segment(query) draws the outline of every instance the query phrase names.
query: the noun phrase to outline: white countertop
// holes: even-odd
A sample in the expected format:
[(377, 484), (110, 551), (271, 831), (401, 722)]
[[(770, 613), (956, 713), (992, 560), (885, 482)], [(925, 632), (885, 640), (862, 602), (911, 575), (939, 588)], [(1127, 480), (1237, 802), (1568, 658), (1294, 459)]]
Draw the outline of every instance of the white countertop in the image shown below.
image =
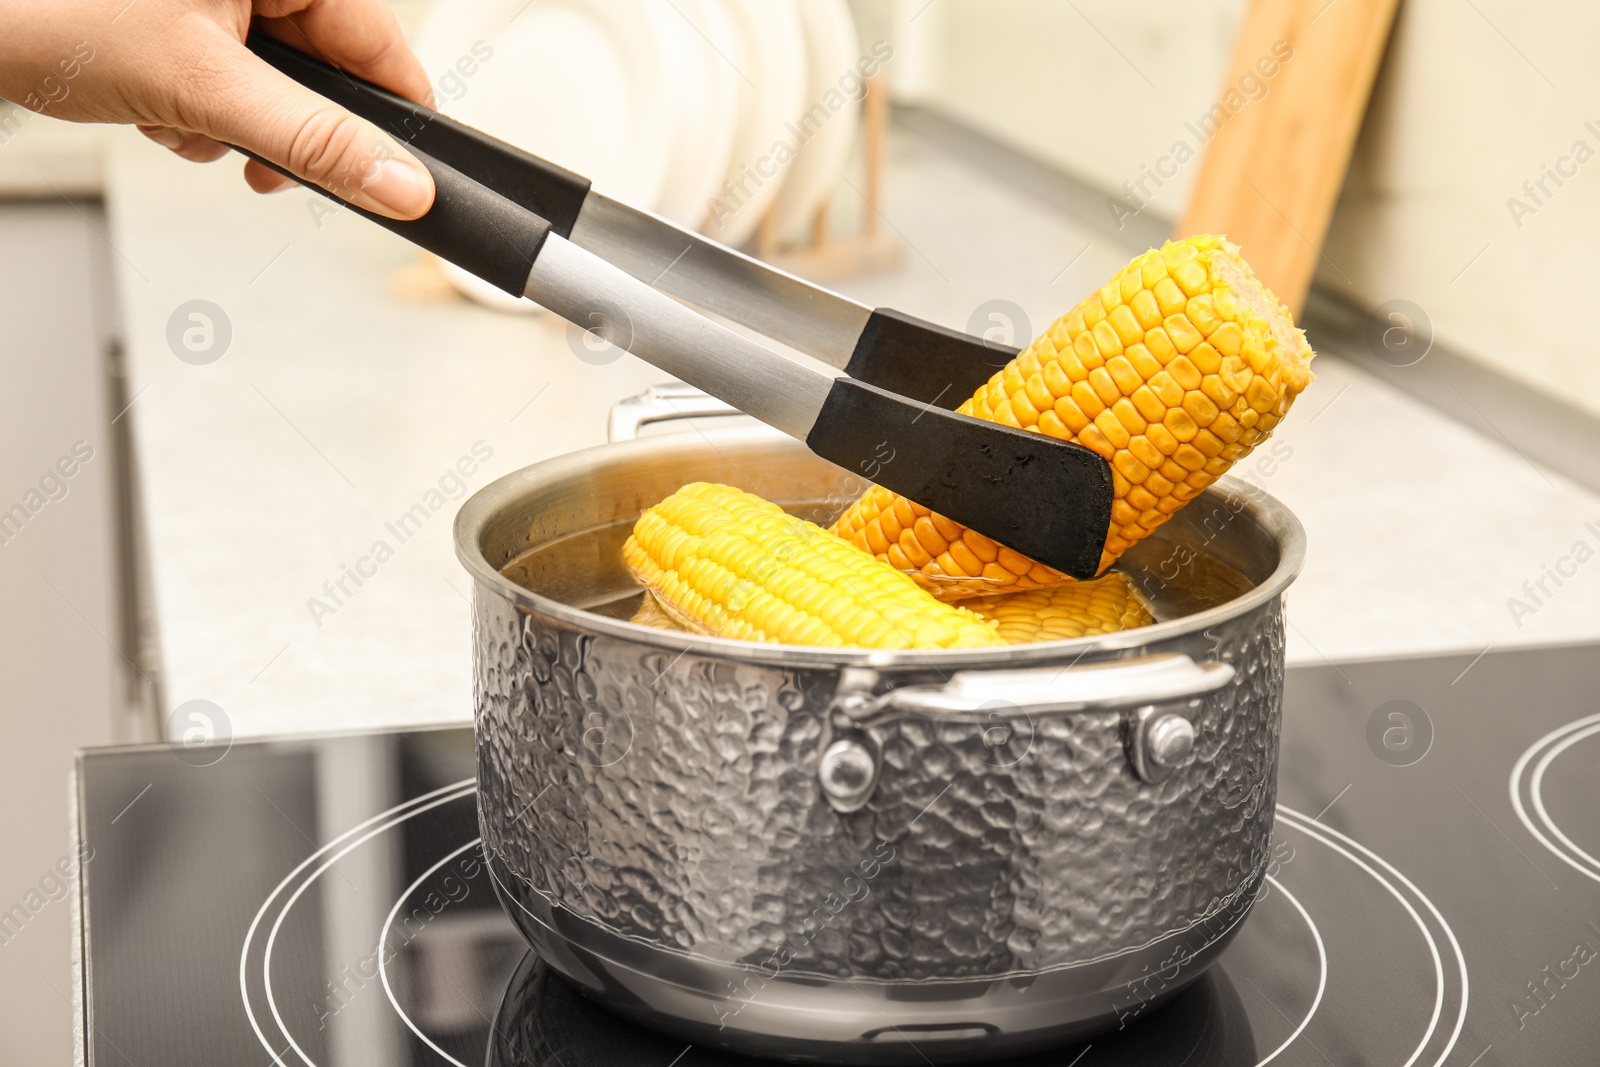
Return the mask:
[[(492, 451), (465, 481), (468, 492), (523, 464), (602, 441), (608, 405), (663, 376), (629, 356), (599, 367), (576, 358), (561, 323), (500, 315), (465, 303), (410, 303), (394, 295), (390, 278), (415, 257), (404, 243), (348, 213), (317, 220), (323, 201), (300, 189), (264, 199), (245, 190), (235, 160), (203, 168), (181, 162), (132, 134), (103, 136), (104, 179), (126, 323), (134, 420), (169, 706), (200, 697), (223, 707), (237, 736), (467, 719), (471, 712), (469, 583), (454, 558), (449, 529), (457, 503), (426, 496), (463, 456)], [(1319, 377), (1278, 435), (1294, 452), (1264, 484), (1304, 520), (1311, 544), (1305, 571), (1291, 592), (1289, 657), (1295, 663), (1600, 638), (1600, 563), (1582, 565), (1516, 626), (1506, 601), (1583, 541), (1600, 550), (1600, 498), (1340, 362), (1331, 349), (1314, 365)], [(896, 142), (883, 215), (912, 247), (899, 273), (839, 286), (857, 296), (963, 328), (984, 301), (1000, 296), (1024, 308), (1036, 331), (1125, 262), (1127, 252), (922, 144)], [(197, 367), (176, 359), (166, 340), (169, 315), (193, 298), (222, 306), (232, 324), (232, 346), (217, 363)], [(395, 554), (332, 612), (315, 619), (307, 601), (319, 597), (381, 539)], [(403, 545), (386, 526), (418, 502), (441, 504)], [(0, 152), (0, 191), (14, 177)]]

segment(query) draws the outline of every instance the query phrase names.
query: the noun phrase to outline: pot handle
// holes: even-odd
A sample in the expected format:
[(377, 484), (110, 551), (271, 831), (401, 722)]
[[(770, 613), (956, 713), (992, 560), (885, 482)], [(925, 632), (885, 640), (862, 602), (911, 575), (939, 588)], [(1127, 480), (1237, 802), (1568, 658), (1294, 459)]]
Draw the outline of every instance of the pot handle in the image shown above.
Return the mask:
[(1142, 781), (1153, 784), (1166, 778), (1192, 754), (1197, 735), (1192, 716), (1204, 697), (1229, 685), (1237, 675), (1233, 665), (1218, 661), (1197, 662), (1184, 654), (1164, 653), (1106, 663), (999, 671), (958, 671), (945, 684), (901, 687), (877, 696), (870, 695), (878, 676), (870, 670), (852, 669), (844, 672), (833, 709), (844, 721), (819, 761), (818, 773), (824, 795), (835, 810), (846, 814), (865, 806), (876, 787), (881, 761), (877, 746), (862, 729), (910, 714), (944, 722), (962, 722), (1003, 727), (1006, 721), (1035, 716), (1117, 711), (1124, 712), (1126, 753), (1133, 772)]
[(642, 393), (617, 402), (610, 410), (608, 421), (608, 441), (615, 442), (636, 439), (643, 426), (654, 423), (690, 418), (735, 415), (744, 414), (739, 409), (692, 386), (679, 382), (653, 384)]
[(1236, 673), (1230, 664), (1216, 661), (1196, 662), (1185, 654), (1169, 653), (1080, 666), (1033, 668), (1010, 671), (959, 671), (942, 685), (901, 687), (890, 691), (872, 701), (870, 715), (881, 718), (901, 713), (927, 714), (947, 720), (985, 722), (1002, 717), (1118, 710), (1137, 705), (1175, 703), (1203, 697), (1229, 684)]

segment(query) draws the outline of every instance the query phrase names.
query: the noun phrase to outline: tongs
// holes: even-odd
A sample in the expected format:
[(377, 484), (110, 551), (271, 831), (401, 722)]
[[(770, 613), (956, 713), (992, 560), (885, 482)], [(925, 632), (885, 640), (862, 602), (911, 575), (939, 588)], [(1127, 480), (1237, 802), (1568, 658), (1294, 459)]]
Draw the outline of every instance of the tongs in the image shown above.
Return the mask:
[[(816, 454), (851, 471), (871, 471), (871, 480), (1077, 579), (1093, 576), (1099, 566), (1113, 499), (1111, 469), (1104, 458), (1081, 446), (952, 412), (1017, 352), (887, 309), (871, 309), (594, 190), (586, 178), (346, 73), (256, 31), (249, 34), (248, 47), (282, 73), (386, 130), (431, 172), (438, 192), (431, 210), (416, 221), (399, 221), (351, 207), (373, 221), (513, 295), (524, 296), (693, 386), (802, 441)], [(800, 353), (779, 352), (698, 314), (679, 300), (747, 327)]]

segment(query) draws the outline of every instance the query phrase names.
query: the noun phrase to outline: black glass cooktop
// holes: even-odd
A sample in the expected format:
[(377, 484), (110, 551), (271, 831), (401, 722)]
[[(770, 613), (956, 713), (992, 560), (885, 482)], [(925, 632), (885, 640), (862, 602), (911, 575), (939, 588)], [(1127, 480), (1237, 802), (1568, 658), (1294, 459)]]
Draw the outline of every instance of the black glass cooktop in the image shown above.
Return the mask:
[[(1600, 1054), (1600, 648), (1588, 646), (1308, 667), (1289, 672), (1273, 868), (1254, 913), (1219, 967), (1162, 1007), (1129, 1012), (1121, 1031), (1018, 1063), (1079, 1067), (1131, 1064), (1470, 1067), (1594, 1065)], [(81, 757), (78, 782), (85, 1057), (95, 1067), (443, 1065), (689, 1067), (755, 1062), (691, 1047), (625, 1022), (582, 998), (529, 954), (500, 910), (478, 856), (470, 730), (454, 728), (303, 740), (91, 752)]]

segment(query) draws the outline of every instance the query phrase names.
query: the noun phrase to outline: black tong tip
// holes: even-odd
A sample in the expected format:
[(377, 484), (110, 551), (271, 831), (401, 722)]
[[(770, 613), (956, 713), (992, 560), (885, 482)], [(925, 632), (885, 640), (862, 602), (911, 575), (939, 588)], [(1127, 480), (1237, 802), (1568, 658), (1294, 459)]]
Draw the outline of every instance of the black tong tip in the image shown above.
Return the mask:
[(1110, 523), (1114, 492), (1110, 466), (1104, 458), (1082, 446), (958, 414), (845, 378), (838, 378), (806, 441), (813, 452), (849, 468), (872, 465), (860, 473), (886, 488), (927, 505), (953, 521), (977, 529), (1002, 544), (1080, 580), (1097, 574)]

